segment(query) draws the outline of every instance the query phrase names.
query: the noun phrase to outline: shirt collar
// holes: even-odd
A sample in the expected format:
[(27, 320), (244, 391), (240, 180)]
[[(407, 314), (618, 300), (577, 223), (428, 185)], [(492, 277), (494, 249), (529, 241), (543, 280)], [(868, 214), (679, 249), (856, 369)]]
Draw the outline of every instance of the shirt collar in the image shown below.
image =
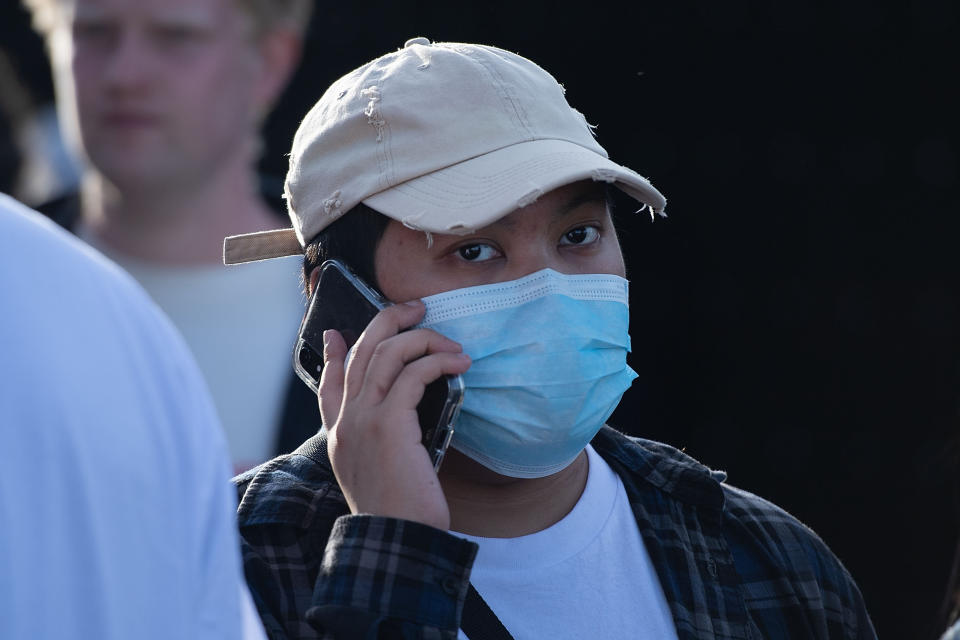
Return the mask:
[(644, 482), (683, 502), (719, 510), (724, 506), (724, 495), (721, 485), (726, 479), (726, 473), (710, 469), (693, 458), (671, 446), (650, 440), (627, 436), (609, 427), (604, 427), (591, 442), (593, 446), (627, 483), (638, 486), (627, 486), (628, 492), (633, 494), (642, 489), (637, 483)]

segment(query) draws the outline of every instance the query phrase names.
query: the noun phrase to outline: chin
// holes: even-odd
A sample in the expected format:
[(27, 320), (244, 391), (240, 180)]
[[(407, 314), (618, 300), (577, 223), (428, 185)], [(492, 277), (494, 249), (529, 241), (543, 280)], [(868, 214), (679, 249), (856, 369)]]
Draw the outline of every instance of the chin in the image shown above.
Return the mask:
[(518, 478), (502, 475), (488, 468), (469, 457), (458, 451), (451, 446), (446, 452), (438, 474), (441, 480), (445, 478), (451, 478), (467, 479), (473, 482), (492, 485), (506, 485), (524, 480)]
[(171, 170), (168, 163), (157, 163), (156, 158), (137, 153), (100, 158), (91, 157), (91, 163), (106, 180), (120, 191), (162, 188), (169, 188), (176, 183), (178, 174), (182, 173), (182, 169), (175, 171)]

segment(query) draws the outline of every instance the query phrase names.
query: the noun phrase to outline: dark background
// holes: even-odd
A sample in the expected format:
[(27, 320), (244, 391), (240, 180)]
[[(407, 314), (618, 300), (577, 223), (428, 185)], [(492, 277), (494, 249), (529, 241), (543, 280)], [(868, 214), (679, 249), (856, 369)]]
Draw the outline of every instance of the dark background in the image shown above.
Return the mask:
[[(585, 113), (613, 158), (647, 176), (668, 197), (668, 218), (652, 224), (624, 201), (619, 220), (632, 283), (633, 366), (641, 375), (610, 422), (625, 431), (671, 443), (711, 466), (729, 471), (730, 482), (778, 503), (820, 533), (856, 578), (882, 638), (934, 638), (943, 628), (939, 612), (958, 535), (958, 492), (960, 266), (955, 248), (958, 230), (957, 85), (958, 5), (947, 0), (904, 2), (661, 2), (627, 3), (322, 3), (311, 25), (304, 63), (267, 126), (264, 171), (282, 176), (291, 137), (300, 119), (325, 86), (342, 74), (414, 36), (494, 44), (537, 60), (565, 85), (570, 103)], [(1, 0), (0, 42), (41, 102), (51, 94), (42, 48), (13, 0)]]

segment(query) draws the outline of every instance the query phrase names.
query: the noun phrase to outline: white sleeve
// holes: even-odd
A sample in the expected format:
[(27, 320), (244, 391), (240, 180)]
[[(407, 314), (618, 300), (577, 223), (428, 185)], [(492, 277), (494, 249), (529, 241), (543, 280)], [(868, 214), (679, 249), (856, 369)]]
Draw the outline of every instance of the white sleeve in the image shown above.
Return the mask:
[(237, 589), (245, 590), (236, 523), (236, 493), (229, 481), (231, 468), (225, 440), (204, 380), (178, 332), (137, 284), (118, 267), (50, 222), (0, 194), (0, 497), (0, 638), (29, 638), (33, 640), (167, 640), (174, 638), (237, 640), (250, 625)]

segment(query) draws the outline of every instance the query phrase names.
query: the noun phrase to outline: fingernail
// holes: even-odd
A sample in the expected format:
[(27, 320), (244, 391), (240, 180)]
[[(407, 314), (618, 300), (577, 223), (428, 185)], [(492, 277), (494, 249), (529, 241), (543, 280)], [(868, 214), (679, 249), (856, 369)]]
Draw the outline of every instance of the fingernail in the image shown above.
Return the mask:
[(422, 305), (422, 301), (420, 300), (413, 300), (403, 303), (404, 305), (412, 307), (418, 307)]
[(329, 343), (330, 339), (330, 334), (331, 330), (329, 329), (324, 331), (322, 335), (322, 339), (325, 351)]

